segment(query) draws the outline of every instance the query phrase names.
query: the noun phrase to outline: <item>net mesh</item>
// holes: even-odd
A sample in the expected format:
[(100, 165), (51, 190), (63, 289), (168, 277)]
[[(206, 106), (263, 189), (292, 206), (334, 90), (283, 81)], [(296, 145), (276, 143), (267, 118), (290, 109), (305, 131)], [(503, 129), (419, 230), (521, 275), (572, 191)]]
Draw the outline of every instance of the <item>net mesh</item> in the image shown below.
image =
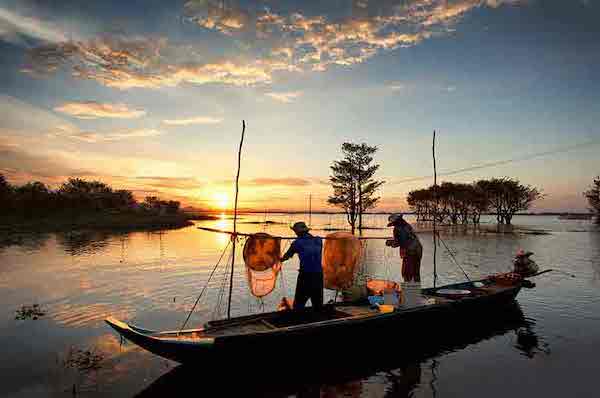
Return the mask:
[(271, 268), (280, 262), (281, 250), (281, 239), (270, 235), (266, 233), (255, 233), (246, 240), (243, 251), (243, 255), (244, 261), (247, 267), (255, 271), (264, 271)]
[(281, 239), (270, 235), (266, 233), (258, 233), (251, 236), (246, 240), (243, 251), (243, 256), (246, 267), (247, 280), (250, 291), (255, 297), (263, 297), (271, 293), (274, 289), (276, 285), (278, 275), (281, 269), (280, 257), (281, 253)]
[(324, 287), (328, 289), (337, 290), (347, 289), (352, 286), (362, 252), (362, 248), (360, 240), (355, 236), (348, 232), (336, 232), (331, 234), (327, 235), (324, 246), (322, 261), (324, 278)]
[(263, 297), (271, 293), (274, 289), (276, 285), (277, 277), (281, 269), (281, 264), (279, 263), (271, 268), (263, 271), (255, 271), (248, 267), (246, 268), (247, 272), (248, 285), (252, 294), (257, 297)]

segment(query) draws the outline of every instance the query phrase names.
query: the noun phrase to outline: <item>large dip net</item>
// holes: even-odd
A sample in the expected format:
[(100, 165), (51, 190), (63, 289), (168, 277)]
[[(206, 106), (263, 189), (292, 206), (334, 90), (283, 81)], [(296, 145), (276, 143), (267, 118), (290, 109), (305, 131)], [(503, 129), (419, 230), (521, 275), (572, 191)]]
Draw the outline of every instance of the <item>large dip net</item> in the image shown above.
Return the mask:
[(274, 289), (276, 285), (277, 277), (281, 269), (280, 257), (281, 255), (281, 239), (270, 235), (266, 233), (257, 233), (247, 238), (243, 251), (243, 256), (246, 267), (248, 285), (252, 294), (256, 297), (263, 297), (271, 293)]
[(361, 258), (362, 248), (360, 240), (355, 236), (348, 232), (336, 232), (326, 236), (324, 247), (322, 260), (324, 279), (324, 287), (333, 290), (343, 290), (351, 287)]

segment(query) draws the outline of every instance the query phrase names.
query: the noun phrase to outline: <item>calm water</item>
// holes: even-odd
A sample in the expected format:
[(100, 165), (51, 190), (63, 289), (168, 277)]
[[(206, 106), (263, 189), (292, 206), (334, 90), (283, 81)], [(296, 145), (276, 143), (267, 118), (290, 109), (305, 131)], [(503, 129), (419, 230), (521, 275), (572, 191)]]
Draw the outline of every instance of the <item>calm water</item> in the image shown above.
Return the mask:
[[(159, 233), (85, 233), (21, 236), (0, 244), (0, 301), (4, 312), (0, 317), (0, 375), (0, 397), (69, 396), (167, 396), (169, 391), (193, 388), (201, 394), (211, 381), (146, 352), (122, 341), (101, 321), (109, 314), (151, 329), (175, 329), (181, 324), (227, 242), (227, 236), (190, 228)], [(540, 267), (564, 271), (538, 277), (534, 290), (525, 290), (519, 295), (516, 320), (475, 328), (468, 339), (436, 346), (436, 341), (418, 358), (403, 358), (401, 352), (380, 368), (361, 370), (341, 378), (322, 374), (318, 381), (307, 381), (300, 376), (275, 389), (266, 369), (264, 383), (258, 383), (258, 395), (281, 396), (435, 396), (439, 397), (474, 396), (596, 396), (600, 329), (600, 233), (587, 221), (560, 221), (553, 217), (516, 217), (516, 225), (547, 231), (547, 235), (517, 235), (446, 233), (443, 238), (473, 278), (509, 269), (513, 252), (522, 247), (533, 251)], [(293, 261), (284, 267), (284, 283), (279, 282), (274, 293), (262, 302), (249, 296), (240, 260), (237, 269), (232, 312), (236, 315), (273, 309), (282, 295), (293, 296), (297, 265)], [(219, 300), (225, 282), (224, 268), (219, 268), (191, 320), (192, 327), (222, 316), (226, 308), (225, 300)], [(366, 257), (368, 271), (372, 275), (400, 280), (400, 269), (397, 251), (385, 247), (382, 241), (369, 241)], [(260, 231), (289, 235), (288, 224), (303, 217), (296, 215), (269, 215), (269, 220), (282, 223), (266, 226), (249, 223), (263, 220), (263, 216), (244, 217), (240, 228), (245, 232)], [(441, 247), (438, 264), (440, 282), (462, 281), (460, 272)], [(432, 234), (421, 234), (425, 250), (422, 271), (425, 286), (432, 283)], [(341, 216), (312, 216), (314, 229), (341, 227), (344, 222)], [(385, 216), (368, 216), (367, 224), (381, 229), (368, 230), (367, 235), (386, 236)], [(15, 319), (16, 312), (37, 303), (44, 315), (37, 318)], [(283, 355), (279, 358), (263, 358), (263, 365), (284, 366), (294, 360)], [(229, 229), (231, 220), (198, 223), (201, 225)], [(458, 325), (439, 325), (440, 336)], [(236, 374), (227, 374), (230, 380), (236, 380)], [(370, 343), (378, 337), (369, 336)]]

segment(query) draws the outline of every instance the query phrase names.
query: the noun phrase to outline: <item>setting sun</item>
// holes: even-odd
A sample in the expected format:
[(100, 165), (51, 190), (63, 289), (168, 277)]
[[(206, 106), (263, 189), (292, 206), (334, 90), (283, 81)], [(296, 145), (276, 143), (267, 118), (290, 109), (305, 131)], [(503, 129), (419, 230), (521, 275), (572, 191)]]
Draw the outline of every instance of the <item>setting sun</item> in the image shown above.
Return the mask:
[(229, 196), (223, 192), (213, 193), (213, 206), (220, 209), (227, 209), (229, 206)]

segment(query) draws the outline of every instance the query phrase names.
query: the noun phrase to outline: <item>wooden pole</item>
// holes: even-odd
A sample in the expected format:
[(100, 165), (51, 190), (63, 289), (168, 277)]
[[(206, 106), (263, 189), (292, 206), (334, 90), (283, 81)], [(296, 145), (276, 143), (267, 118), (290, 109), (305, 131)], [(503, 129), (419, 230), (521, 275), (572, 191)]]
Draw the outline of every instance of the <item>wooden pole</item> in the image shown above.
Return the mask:
[(237, 228), (237, 216), (238, 202), (239, 184), (239, 180), (241, 165), (241, 157), (246, 125), (244, 120), (242, 120), (242, 131), (241, 138), (239, 146), (238, 155), (238, 163), (235, 187), (234, 213), (233, 226), (233, 233), (231, 237), (233, 241), (231, 263), (231, 269), (230, 280), (229, 293), (227, 314), (227, 318), (230, 319), (231, 317), (231, 304), (233, 283), (234, 271), (235, 258), (236, 250)]
[(432, 152), (433, 158), (434, 180), (434, 188), (433, 192), (435, 205), (433, 217), (433, 255), (434, 287), (436, 287), (437, 281), (437, 240), (436, 221), (438, 208), (437, 185), (437, 179), (436, 156), (435, 148), (436, 140), (436, 132), (434, 129), (433, 133), (433, 137)]
[(312, 194), (309, 194), (309, 227), (311, 227), (312, 222)]

